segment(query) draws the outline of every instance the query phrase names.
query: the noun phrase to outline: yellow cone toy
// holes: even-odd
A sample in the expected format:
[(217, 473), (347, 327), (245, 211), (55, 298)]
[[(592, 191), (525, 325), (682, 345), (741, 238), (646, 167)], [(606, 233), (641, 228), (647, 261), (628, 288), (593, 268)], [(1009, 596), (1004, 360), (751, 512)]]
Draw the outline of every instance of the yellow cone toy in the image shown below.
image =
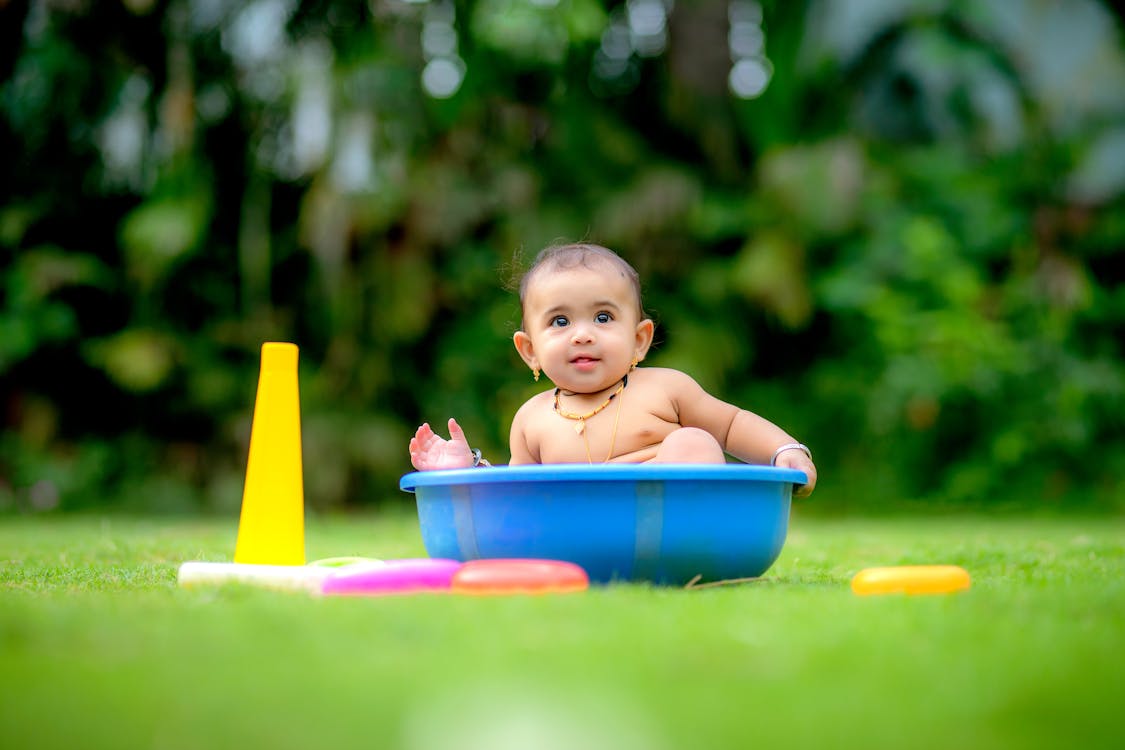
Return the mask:
[(243, 564), (300, 566), (305, 564), (303, 480), (298, 387), (298, 347), (293, 344), (269, 342), (262, 345), (260, 372), (254, 411), (245, 484), (234, 561)]

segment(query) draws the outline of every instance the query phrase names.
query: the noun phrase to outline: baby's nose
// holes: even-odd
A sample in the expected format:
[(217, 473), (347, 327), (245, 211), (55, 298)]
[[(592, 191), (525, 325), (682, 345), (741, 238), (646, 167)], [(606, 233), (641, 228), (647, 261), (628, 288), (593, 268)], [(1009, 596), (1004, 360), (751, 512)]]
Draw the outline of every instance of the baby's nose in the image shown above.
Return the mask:
[(581, 325), (574, 325), (572, 332), (572, 342), (579, 343), (589, 342), (593, 340), (593, 336), (589, 326)]

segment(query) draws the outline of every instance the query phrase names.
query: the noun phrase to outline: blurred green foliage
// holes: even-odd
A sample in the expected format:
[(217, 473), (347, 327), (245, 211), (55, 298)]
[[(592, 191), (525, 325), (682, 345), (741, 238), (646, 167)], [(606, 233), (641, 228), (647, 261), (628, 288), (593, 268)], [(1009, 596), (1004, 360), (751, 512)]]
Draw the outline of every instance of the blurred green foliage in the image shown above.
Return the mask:
[(615, 248), (638, 266), (659, 338), (649, 363), (684, 368), (715, 393), (774, 420), (815, 448), (822, 476), (817, 498), (836, 507), (886, 505), (901, 500), (1122, 507), (1125, 466), (1125, 285), (1125, 65), (1119, 12), (1092, 0), (990, 4), (946, 0), (762, 2), (630, 0), (300, 1), (126, 0), (120, 3), (13, 0), (0, 4), (0, 398), (0, 510), (113, 506), (156, 511), (231, 510), (239, 504), (261, 342), (280, 339), (300, 345), (306, 498), (315, 509), (396, 501), (398, 476), (410, 469), (404, 446), (417, 423), (457, 416), (486, 455), (505, 457), (509, 417), (535, 389), (508, 340), (520, 317), (511, 287), (522, 262), (553, 240), (589, 239)]

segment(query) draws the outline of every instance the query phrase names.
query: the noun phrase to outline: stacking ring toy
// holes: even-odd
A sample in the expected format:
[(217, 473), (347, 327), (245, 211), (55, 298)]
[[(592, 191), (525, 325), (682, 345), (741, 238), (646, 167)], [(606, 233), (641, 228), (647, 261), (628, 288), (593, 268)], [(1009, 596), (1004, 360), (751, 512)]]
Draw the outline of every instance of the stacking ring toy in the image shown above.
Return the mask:
[(466, 562), (452, 577), (451, 588), (456, 593), (482, 595), (563, 593), (581, 591), (589, 588), (589, 580), (586, 572), (576, 564), (562, 561), (526, 559), (483, 559)]
[(949, 593), (968, 589), (972, 583), (969, 574), (964, 568), (953, 565), (926, 565), (920, 566), (875, 567), (861, 570), (853, 578), (851, 582), (852, 591), (859, 595), (892, 594), (896, 593), (909, 594), (930, 594)]
[(414, 593), (428, 591), (449, 591), (452, 576), (463, 564), (457, 561), (446, 559), (402, 559), (387, 561), (383, 564), (346, 566), (338, 569), (324, 580), (321, 590), (322, 594), (331, 595), (376, 596), (381, 595)]

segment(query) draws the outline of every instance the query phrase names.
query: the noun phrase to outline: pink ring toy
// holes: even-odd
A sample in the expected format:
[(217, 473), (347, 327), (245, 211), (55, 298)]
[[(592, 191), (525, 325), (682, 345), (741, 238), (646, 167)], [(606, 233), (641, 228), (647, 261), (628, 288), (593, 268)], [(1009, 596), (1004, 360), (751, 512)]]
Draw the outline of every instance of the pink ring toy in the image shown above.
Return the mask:
[(341, 568), (324, 579), (321, 591), (326, 595), (372, 596), (415, 593), (429, 591), (448, 591), (454, 574), (463, 564), (457, 561), (446, 559), (402, 559), (386, 561), (383, 565), (360, 565)]

